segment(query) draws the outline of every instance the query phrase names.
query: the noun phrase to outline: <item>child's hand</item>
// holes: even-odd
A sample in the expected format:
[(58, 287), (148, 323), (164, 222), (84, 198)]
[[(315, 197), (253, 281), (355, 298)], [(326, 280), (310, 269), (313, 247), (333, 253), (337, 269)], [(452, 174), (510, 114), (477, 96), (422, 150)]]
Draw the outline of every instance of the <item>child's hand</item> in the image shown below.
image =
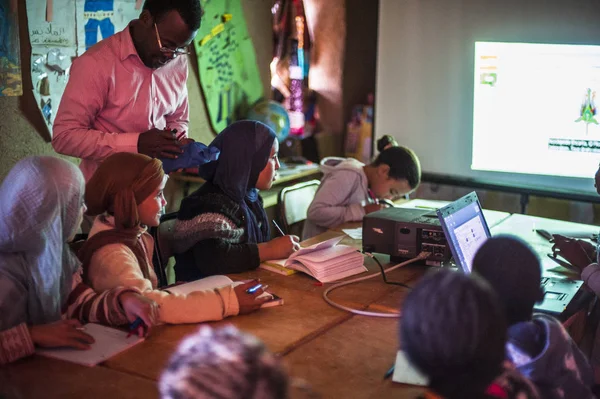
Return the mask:
[(368, 204), (363, 207), (363, 210), (364, 208), (366, 214), (367, 214), (387, 208), (388, 206), (382, 203), (371, 203), (373, 204)]
[(250, 288), (258, 284), (258, 280), (254, 280), (247, 283), (239, 285), (234, 288), (238, 301), (239, 305), (239, 314), (247, 314), (257, 310), (261, 307), (262, 304), (270, 300), (269, 298), (256, 298), (264, 292), (264, 288), (261, 288), (252, 293), (245, 292)]
[(587, 266), (595, 261), (596, 255), (594, 246), (589, 242), (560, 235), (553, 235), (554, 244), (552, 248), (553, 254), (561, 256), (574, 266), (581, 270), (582, 270)]
[[(148, 330), (144, 332), (147, 334), (150, 328), (154, 325), (156, 325), (159, 318), (159, 307), (156, 302), (137, 293), (133, 292), (125, 292), (119, 296), (119, 300), (124, 310), (128, 320), (131, 322), (135, 321), (139, 317), (140, 317)], [(144, 326), (140, 326), (143, 334)]]
[(88, 350), (95, 341), (93, 337), (82, 330), (82, 325), (78, 320), (72, 319), (62, 320), (47, 324), (31, 326), (29, 329), (32, 340), (35, 345), (46, 348), (66, 347), (83, 350)]
[(286, 235), (281, 237), (278, 237), (266, 243), (259, 244), (259, 254), (261, 261), (275, 259), (284, 259), (289, 257), (293, 253), (300, 249), (299, 237), (294, 235)]

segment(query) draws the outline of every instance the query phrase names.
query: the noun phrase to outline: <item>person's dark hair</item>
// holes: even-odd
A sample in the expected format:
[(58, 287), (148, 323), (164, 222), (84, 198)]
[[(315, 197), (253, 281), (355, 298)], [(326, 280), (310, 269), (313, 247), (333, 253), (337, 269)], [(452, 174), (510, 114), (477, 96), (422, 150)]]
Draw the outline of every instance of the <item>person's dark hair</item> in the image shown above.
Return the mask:
[(446, 269), (442, 269), (426, 275), (409, 294), (404, 302), (400, 327), (400, 335), (401, 347), (413, 365), (429, 378), (429, 387), (448, 399), (469, 398), (487, 398), (484, 391), (502, 371), (507, 330), (504, 314), (498, 300), (490, 286), (481, 278)]
[(541, 288), (541, 268), (539, 259), (526, 243), (516, 237), (506, 236), (498, 236), (488, 239), (478, 250), (473, 261), (473, 271), (488, 281), (497, 294), (506, 312), (507, 322), (511, 325), (519, 322), (531, 320), (534, 304), (542, 299), (544, 294)]
[(387, 164), (390, 168), (388, 175), (391, 178), (400, 180), (405, 178), (412, 190), (420, 184), (421, 178), (421, 169), (420, 162), (416, 154), (411, 149), (401, 146), (387, 148), (382, 151), (373, 162), (373, 166), (378, 166), (382, 164)]
[(390, 145), (393, 147), (397, 147), (398, 143), (395, 138), (390, 135), (385, 135), (383, 136), (377, 140), (377, 151), (380, 152), (384, 151), (385, 148), (386, 150), (386, 146)]
[(178, 12), (190, 30), (195, 31), (199, 29), (203, 12), (201, 5), (199, 0), (146, 0), (143, 7), (143, 10), (148, 10), (151, 15), (158, 21), (166, 14), (170, 11), (175, 10)]

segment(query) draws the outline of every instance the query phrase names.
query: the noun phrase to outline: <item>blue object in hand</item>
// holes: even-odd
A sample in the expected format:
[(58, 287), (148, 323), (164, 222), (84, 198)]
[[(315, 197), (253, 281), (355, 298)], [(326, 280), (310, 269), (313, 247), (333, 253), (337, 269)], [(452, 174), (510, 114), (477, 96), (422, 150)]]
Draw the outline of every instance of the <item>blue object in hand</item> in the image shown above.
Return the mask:
[(206, 146), (205, 144), (198, 142), (193, 142), (182, 147), (183, 151), (176, 159), (166, 158), (162, 159), (164, 173), (169, 173), (177, 170), (196, 167), (217, 160), (220, 154), (220, 150), (213, 146)]

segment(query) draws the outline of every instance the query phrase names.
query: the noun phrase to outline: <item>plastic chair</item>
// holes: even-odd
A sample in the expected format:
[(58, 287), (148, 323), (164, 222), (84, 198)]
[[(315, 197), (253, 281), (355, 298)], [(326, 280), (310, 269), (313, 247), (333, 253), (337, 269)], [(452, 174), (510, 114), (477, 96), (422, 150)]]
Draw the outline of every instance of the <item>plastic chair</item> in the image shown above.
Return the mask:
[(282, 228), (286, 234), (292, 234), (301, 235), (302, 227), (304, 221), (307, 217), (307, 211), (311, 203), (320, 184), (320, 180), (312, 180), (299, 183), (283, 188), (279, 194), (277, 206), (278, 211), (277, 214)]

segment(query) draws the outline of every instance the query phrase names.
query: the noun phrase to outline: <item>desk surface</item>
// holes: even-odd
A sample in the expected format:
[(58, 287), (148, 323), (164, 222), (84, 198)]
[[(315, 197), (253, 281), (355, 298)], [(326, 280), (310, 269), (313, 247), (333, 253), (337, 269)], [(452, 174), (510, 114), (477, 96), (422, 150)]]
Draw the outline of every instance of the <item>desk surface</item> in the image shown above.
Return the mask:
[[(397, 384), (382, 380), (383, 375), (393, 362), (398, 345), (398, 320), (356, 316), (331, 307), (324, 302), (322, 295), (327, 286), (322, 286), (309, 276), (299, 273), (289, 276), (284, 276), (260, 269), (232, 276), (235, 279), (259, 278), (286, 301), (284, 306), (264, 309), (249, 315), (238, 316), (210, 324), (215, 326), (232, 324), (261, 338), (270, 350), (282, 355), (291, 377), (305, 378), (323, 398), (351, 397), (372, 398), (403, 397), (413, 398), (422, 392), (421, 388)], [(183, 337), (197, 330), (198, 324), (173, 326), (169, 325), (156, 327), (146, 341), (94, 368), (88, 368), (55, 360), (35, 356), (18, 362), (5, 368), (10, 382), (22, 393), (22, 397), (82, 397), (84, 392), (86, 397), (157, 397), (156, 381), (169, 358)], [(341, 288), (331, 293), (331, 298), (347, 306), (378, 311), (396, 311), (409, 291), (402, 287), (384, 284), (379, 276), (370, 280)], [(519, 215), (504, 218), (493, 228), (493, 232), (515, 232), (515, 225), (535, 222), (541, 228), (564, 226), (566, 222), (551, 221)], [(423, 266), (409, 265), (388, 274), (390, 280), (403, 282), (413, 286), (428, 268)], [(341, 234), (336, 231), (330, 231), (304, 242), (308, 245)], [(377, 269), (371, 258), (364, 261), (370, 273), (376, 273)], [(345, 237), (341, 243), (360, 247), (362, 242)], [(390, 258), (382, 256), (381, 261), (388, 264)], [(526, 239), (542, 238), (535, 234)], [(574, 225), (579, 229), (592, 226)]]
[[(288, 164), (286, 167), (278, 170), (278, 178), (273, 183), (274, 186), (289, 182), (295, 180), (300, 179), (314, 175), (316, 177), (320, 174), (319, 164), (297, 165)], [(183, 172), (174, 172), (170, 174), (171, 178), (178, 181), (199, 184), (204, 183), (205, 180), (198, 175), (190, 174)]]
[(513, 214), (509, 218), (505, 219), (502, 223), (491, 228), (492, 235), (510, 234), (518, 237), (522, 239), (530, 245), (540, 258), (544, 274), (547, 276), (564, 277), (573, 275), (569, 271), (556, 263), (546, 255), (552, 252), (552, 243), (537, 233), (535, 229), (544, 229), (551, 233), (557, 233), (580, 236), (594, 234), (598, 233), (599, 227), (595, 226), (538, 217), (519, 214)]

